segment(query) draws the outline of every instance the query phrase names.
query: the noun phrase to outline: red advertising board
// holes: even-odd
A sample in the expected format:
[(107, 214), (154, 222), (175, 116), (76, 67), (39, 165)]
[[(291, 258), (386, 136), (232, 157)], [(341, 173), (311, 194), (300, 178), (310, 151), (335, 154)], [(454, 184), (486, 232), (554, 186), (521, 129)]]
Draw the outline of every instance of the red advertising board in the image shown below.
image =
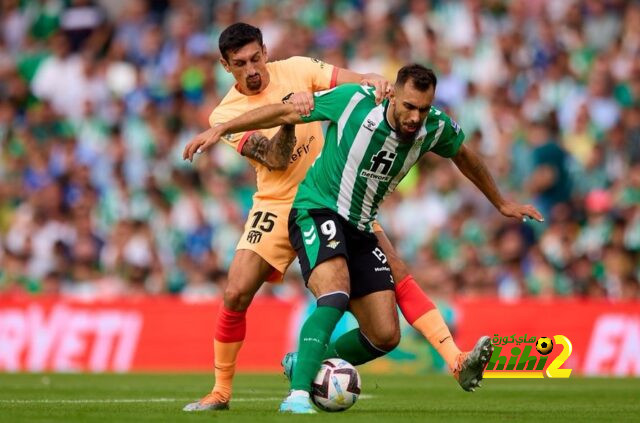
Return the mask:
[[(0, 371), (40, 371), (44, 370), (65, 371), (174, 371), (213, 370), (213, 338), (215, 318), (220, 305), (220, 301), (191, 303), (172, 298), (155, 298), (85, 303), (51, 298), (42, 300), (12, 299), (0, 300)], [(301, 301), (282, 301), (270, 298), (260, 298), (254, 302), (248, 314), (247, 338), (239, 360), (239, 369), (257, 371), (277, 371), (281, 357), (291, 348), (292, 331), (291, 322), (297, 322), (294, 316)]]
[[(86, 303), (56, 298), (34, 299), (28, 298), (0, 298), (0, 371), (198, 371), (211, 371), (213, 364), (213, 350), (212, 343), (215, 319), (220, 301), (191, 303), (168, 297), (135, 299)], [(480, 335), (518, 336), (523, 335), (543, 336), (566, 335), (573, 345), (573, 353), (563, 368), (574, 368), (574, 374), (640, 376), (640, 303), (618, 303), (571, 300), (500, 302), (494, 299), (460, 299), (455, 302), (456, 320), (456, 341), (462, 349), (469, 349)], [(279, 371), (279, 362), (284, 353), (295, 347), (296, 335), (306, 304), (302, 299), (281, 300), (270, 298), (256, 298), (248, 314), (247, 337), (238, 362), (240, 371)]]

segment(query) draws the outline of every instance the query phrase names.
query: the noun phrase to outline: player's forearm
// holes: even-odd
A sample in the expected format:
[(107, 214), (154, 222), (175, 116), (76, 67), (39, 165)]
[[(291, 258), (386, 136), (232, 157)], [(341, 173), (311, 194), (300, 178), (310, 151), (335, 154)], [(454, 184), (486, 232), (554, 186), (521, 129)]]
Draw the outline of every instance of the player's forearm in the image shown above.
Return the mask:
[(377, 80), (386, 81), (386, 79), (384, 76), (374, 73), (367, 73), (365, 74), (361, 74), (362, 79), (361, 79), (360, 83), (363, 80)]
[(278, 132), (271, 139), (271, 148), (269, 152), (269, 159), (274, 169), (279, 170), (284, 170), (288, 165), (296, 142), (295, 131), (295, 125), (288, 124), (284, 124)]
[(272, 105), (263, 106), (245, 113), (230, 121), (223, 124), (223, 135), (253, 130), (270, 128), (286, 124), (290, 124), (294, 125), (302, 122), (301, 118), (295, 111), (292, 105), (288, 104), (270, 104)]
[(457, 155), (453, 157), (453, 161), (459, 169), (469, 180), (473, 182), (476, 186), (498, 210), (506, 203), (500, 192), (498, 187), (485, 164), (480, 157), (471, 150), (467, 148), (463, 145), (460, 149)]
[(359, 84), (363, 81), (370, 80), (386, 80), (383, 76), (373, 73), (369, 73), (363, 74), (346, 69), (339, 69), (336, 81), (336, 85), (340, 85), (350, 83), (355, 83)]

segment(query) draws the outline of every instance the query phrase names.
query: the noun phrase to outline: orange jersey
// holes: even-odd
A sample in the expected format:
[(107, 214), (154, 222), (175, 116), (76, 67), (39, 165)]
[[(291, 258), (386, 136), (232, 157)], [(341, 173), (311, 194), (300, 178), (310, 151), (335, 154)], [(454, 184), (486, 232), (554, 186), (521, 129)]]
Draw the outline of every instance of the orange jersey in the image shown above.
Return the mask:
[[(280, 102), (288, 93), (305, 91), (310, 92), (333, 88), (336, 83), (338, 68), (315, 59), (297, 56), (284, 60), (267, 63), (270, 81), (266, 89), (256, 95), (248, 96), (240, 93), (235, 86), (231, 88), (219, 105), (214, 109), (209, 118), (209, 122), (211, 126), (228, 121), (246, 112), (261, 106)], [(295, 131), (297, 140), (287, 169), (282, 171), (272, 171), (256, 161), (248, 159), (257, 172), (257, 191), (254, 197), (254, 203), (263, 200), (280, 201), (292, 203), (296, 193), (298, 185), (305, 176), (306, 172), (322, 149), (323, 143), (323, 131), (319, 121), (305, 124), (297, 124)], [(222, 139), (241, 153), (244, 143), (253, 131), (226, 135)], [(278, 127), (260, 131), (269, 138), (273, 137), (279, 129)]]

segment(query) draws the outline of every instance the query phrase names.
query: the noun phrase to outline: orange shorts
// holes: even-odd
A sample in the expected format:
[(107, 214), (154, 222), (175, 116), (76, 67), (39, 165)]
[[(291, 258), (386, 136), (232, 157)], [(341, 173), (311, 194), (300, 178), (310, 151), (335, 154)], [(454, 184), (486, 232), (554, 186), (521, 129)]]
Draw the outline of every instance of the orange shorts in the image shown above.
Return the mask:
[[(281, 282), (287, 269), (296, 257), (296, 253), (290, 243), (288, 232), (288, 219), (292, 204), (272, 201), (260, 201), (254, 203), (245, 226), (244, 232), (235, 250), (250, 250), (256, 253), (274, 268), (274, 272), (268, 277), (267, 282)], [(384, 230), (375, 220), (372, 225), (373, 232), (380, 232)]]
[(291, 203), (286, 203), (270, 201), (259, 201), (254, 203), (246, 223), (244, 232), (235, 250), (250, 250), (256, 253), (275, 269), (266, 281), (273, 282), (281, 282), (288, 267), (296, 257), (296, 253), (290, 243), (288, 235), (288, 219), (291, 208)]

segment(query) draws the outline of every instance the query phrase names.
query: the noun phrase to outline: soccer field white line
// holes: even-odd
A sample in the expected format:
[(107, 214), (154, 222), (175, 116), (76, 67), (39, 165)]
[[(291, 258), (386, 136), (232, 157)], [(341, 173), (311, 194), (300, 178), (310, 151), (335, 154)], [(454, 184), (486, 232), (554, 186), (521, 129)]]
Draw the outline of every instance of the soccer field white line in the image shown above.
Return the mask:
[[(141, 398), (137, 399), (123, 398), (121, 399), (37, 399), (0, 399), (0, 404), (36, 404), (40, 403), (45, 404), (95, 404), (140, 403), (152, 403), (194, 401), (197, 399), (191, 398)], [(283, 397), (259, 397), (257, 398), (233, 398), (231, 402), (250, 402), (273, 401), (282, 400)], [(359, 399), (370, 399), (375, 396), (366, 394), (360, 395)]]

